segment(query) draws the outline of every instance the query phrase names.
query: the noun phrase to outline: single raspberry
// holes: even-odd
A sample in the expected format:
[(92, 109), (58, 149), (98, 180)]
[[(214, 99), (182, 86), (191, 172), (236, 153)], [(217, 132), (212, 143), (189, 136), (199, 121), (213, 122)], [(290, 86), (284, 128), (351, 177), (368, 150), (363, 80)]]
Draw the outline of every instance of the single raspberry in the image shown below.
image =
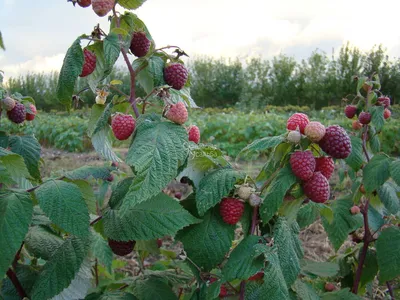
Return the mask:
[(248, 201), (250, 205), (250, 206), (255, 207), (260, 205), (262, 201), (261, 197), (256, 194), (252, 193), (254, 194), (251, 194)]
[(113, 133), (118, 140), (125, 140), (129, 138), (133, 132), (135, 128), (136, 122), (134, 118), (130, 115), (120, 114), (118, 114), (113, 117), (111, 125)]
[(335, 290), (335, 286), (331, 283), (326, 283), (324, 287), (327, 292), (331, 292)]
[(119, 241), (108, 239), (108, 242), (109, 246), (115, 255), (124, 256), (132, 252), (135, 245), (136, 241), (133, 240), (129, 241)]
[(357, 206), (352, 206), (350, 210), (351, 214), (355, 215), (360, 213), (360, 208)]
[(294, 113), (287, 121), (287, 129), (290, 130), (300, 130), (301, 133), (304, 134), (304, 131), (306, 126), (309, 122), (308, 116), (302, 113)]
[(188, 113), (185, 104), (182, 102), (178, 102), (177, 104), (171, 105), (171, 106), (165, 115), (167, 119), (171, 120), (173, 122), (178, 124), (182, 124), (186, 122), (188, 118)]
[(16, 103), (16, 101), (10, 97), (7, 97), (2, 100), (2, 105), (6, 111), (10, 111), (15, 107)]
[(384, 106), (384, 108), (388, 108), (390, 105), (390, 98), (388, 97), (379, 97), (377, 101), (377, 104)]
[(227, 296), (227, 290), (225, 286), (223, 285), (221, 285), (219, 296), (221, 298), (223, 298)]
[(185, 66), (179, 63), (173, 63), (165, 67), (164, 72), (164, 78), (166, 83), (174, 88), (174, 89), (179, 90), (183, 88), (188, 78), (188, 72)]
[(301, 133), (299, 131), (295, 130), (291, 131), (290, 130), (287, 136), (287, 140), (292, 143), (297, 144), (300, 142), (301, 138)]
[(255, 190), (247, 184), (240, 186), (237, 190), (237, 194), (240, 199), (244, 200), (248, 200), (250, 197), (250, 196)]
[(319, 143), (319, 145), (323, 151), (334, 158), (341, 159), (347, 158), (350, 154), (352, 149), (351, 142), (350, 138), (345, 130), (341, 127), (337, 125), (333, 125), (326, 128), (326, 132), (324, 137)]
[(162, 239), (158, 238), (156, 241), (158, 249), (159, 248), (161, 248), (163, 243)]
[(391, 117), (391, 111), (390, 110), (386, 108), (384, 111), (383, 115), (385, 120), (386, 119), (387, 119)]
[(84, 62), (81, 74), (78, 76), (83, 77), (85, 77), (91, 74), (95, 70), (96, 66), (96, 57), (94, 53), (86, 49), (84, 49)]
[(330, 187), (328, 181), (324, 175), (323, 176), (321, 172), (315, 172), (311, 178), (307, 181), (304, 183), (303, 188), (305, 194), (311, 201), (319, 203), (323, 203), (327, 201), (329, 199), (330, 195)]
[(249, 281), (253, 281), (262, 279), (264, 276), (264, 272), (259, 272), (254, 275), (248, 278)]
[(362, 124), (369, 124), (371, 120), (371, 114), (367, 112), (361, 112), (359, 116), (359, 122)]
[(114, 5), (115, 0), (92, 0), (92, 8), (97, 15), (101, 17), (102, 17), (108, 14), (112, 9)]
[(115, 175), (111, 174), (106, 178), (106, 181), (111, 182), (114, 180), (114, 176)]
[(311, 121), (305, 128), (305, 135), (313, 142), (317, 142), (321, 140), (325, 134), (326, 130), (324, 125), (323, 125), (319, 122)]
[(333, 159), (330, 157), (320, 157), (315, 159), (316, 161), (316, 166), (315, 171), (319, 171), (329, 180), (332, 175), (334, 171), (335, 165)]
[(117, 162), (112, 162), (111, 167), (119, 168), (117, 167), (119, 167), (119, 163)]
[(193, 125), (189, 127), (187, 131), (188, 131), (189, 141), (191, 141), (197, 144), (199, 143), (200, 139), (200, 132), (199, 128), (195, 125)]
[(146, 55), (148, 53), (150, 46), (151, 43), (144, 32), (134, 32), (132, 38), (131, 42), (130, 49), (133, 54), (138, 57), (142, 57)]
[(178, 199), (179, 201), (182, 197), (182, 193), (180, 192), (176, 192), (174, 195), (174, 197)]
[(223, 198), (220, 205), (220, 214), (222, 217), (224, 222), (228, 224), (236, 224), (240, 219), (244, 211), (244, 204), (239, 199), (233, 198)]
[(292, 170), (293, 174), (300, 179), (305, 181), (306, 180), (310, 179), (313, 175), (316, 166), (316, 162), (312, 152), (309, 150), (305, 150), (307, 151), (296, 151), (291, 155), (290, 159), (290, 163)]
[(35, 105), (31, 104), (30, 105), (30, 109), (32, 113), (28, 113), (27, 111), (26, 115), (26, 119), (27, 121), (31, 121), (34, 120), (35, 116), (36, 116), (37, 112)]
[(77, 0), (78, 5), (84, 8), (90, 6), (91, 4), (91, 0)]
[(359, 191), (363, 194), (367, 193), (366, 192), (365, 188), (363, 184), (361, 184), (359, 188)]
[(347, 118), (351, 119), (352, 118), (356, 115), (357, 109), (357, 107), (353, 105), (347, 105), (345, 108), (344, 112)]
[(355, 130), (359, 130), (361, 129), (363, 125), (357, 120), (354, 120), (352, 124), (352, 128)]
[(21, 103), (17, 102), (15, 105), (15, 107), (11, 110), (7, 112), (7, 117), (8, 115), (9, 120), (17, 124), (23, 123), (25, 121), (26, 117), (26, 110), (25, 106)]

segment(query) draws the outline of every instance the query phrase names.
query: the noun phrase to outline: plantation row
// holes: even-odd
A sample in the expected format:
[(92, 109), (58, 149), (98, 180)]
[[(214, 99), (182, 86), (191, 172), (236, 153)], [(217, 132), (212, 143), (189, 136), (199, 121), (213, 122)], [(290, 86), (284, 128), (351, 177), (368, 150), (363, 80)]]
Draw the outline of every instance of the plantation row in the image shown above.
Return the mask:
[[(247, 113), (239, 112), (233, 109), (208, 109), (192, 111), (188, 124), (196, 124), (202, 131), (201, 142), (212, 144), (221, 149), (228, 155), (234, 157), (251, 141), (266, 136), (272, 136), (284, 133), (286, 120), (293, 111), (303, 111), (313, 118), (322, 120), (327, 126), (337, 124), (352, 132), (351, 123), (343, 115), (343, 108), (337, 107), (328, 107), (315, 112), (307, 107), (301, 107), (291, 106), (281, 107), (267, 106), (265, 113), (259, 112)], [(92, 150), (92, 146), (87, 134), (87, 130), (90, 113), (86, 111), (80, 110), (69, 115), (65, 113), (42, 113), (32, 122), (20, 127), (12, 126), (8, 120), (2, 119), (1, 127), (14, 133), (34, 134), (45, 147), (53, 147), (71, 152), (82, 152)], [(387, 130), (380, 133), (381, 145), (381, 151), (397, 156), (400, 155), (400, 106), (391, 107), (393, 113), (391, 119), (387, 123)], [(128, 147), (128, 143), (119, 141), (112, 137), (114, 147)]]

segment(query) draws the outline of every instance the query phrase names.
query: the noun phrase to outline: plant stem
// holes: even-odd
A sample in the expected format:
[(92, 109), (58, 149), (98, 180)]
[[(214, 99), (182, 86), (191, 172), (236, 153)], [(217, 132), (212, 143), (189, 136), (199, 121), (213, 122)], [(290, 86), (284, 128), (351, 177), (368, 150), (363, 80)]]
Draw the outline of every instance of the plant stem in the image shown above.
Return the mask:
[(7, 275), (13, 284), (17, 291), (19, 295), (22, 299), (26, 297), (27, 297), (27, 295), (17, 277), (14, 271), (10, 268), (9, 268), (6, 274), (8, 274)]
[(240, 285), (240, 293), (239, 298), (240, 300), (244, 300), (245, 292), (246, 281), (244, 280), (243, 280)]
[(95, 224), (102, 219), (103, 216), (100, 216), (98, 217), (90, 223), (90, 227), (91, 226)]
[(391, 296), (391, 300), (395, 300), (393, 289), (389, 281), (387, 281), (386, 284), (388, 288), (389, 294)]
[(19, 259), (20, 254), (22, 250), (24, 243), (25, 242), (22, 242), (20, 247), (15, 256), (12, 264), (13, 269), (16, 270), (17, 263)]
[(97, 288), (99, 284), (98, 268), (98, 261), (96, 257), (95, 262), (95, 267), (94, 265), (95, 271), (95, 282)]

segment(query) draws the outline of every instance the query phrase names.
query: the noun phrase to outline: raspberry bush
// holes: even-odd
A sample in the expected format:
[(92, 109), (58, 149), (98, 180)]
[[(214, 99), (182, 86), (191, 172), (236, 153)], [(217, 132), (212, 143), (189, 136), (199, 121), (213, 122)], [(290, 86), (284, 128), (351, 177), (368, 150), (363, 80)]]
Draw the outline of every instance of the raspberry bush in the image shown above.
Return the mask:
[[(379, 77), (359, 77), (355, 99), (347, 99), (346, 116), (357, 123), (349, 133), (337, 125), (327, 126), (299, 112), (287, 119), (287, 133), (277, 136), (267, 136), (251, 143), (241, 151), (239, 157), (249, 156), (255, 152), (271, 150), (258, 175), (253, 178), (239, 170), (215, 147), (200, 142), (201, 130), (194, 124), (187, 124), (188, 115), (197, 107), (190, 95), (190, 75), (181, 58), (186, 52), (175, 46), (157, 47), (145, 23), (133, 12), (145, 2), (136, 0), (78, 1), (77, 9), (91, 5), (96, 15), (109, 17), (110, 30), (96, 26), (93, 32), (79, 36), (68, 50), (60, 74), (57, 98), (69, 111), (74, 101), (79, 100), (79, 93), (73, 94), (78, 76), (86, 76), (89, 89), (98, 96), (91, 110), (88, 132), (94, 148), (104, 160), (104, 166), (84, 166), (68, 172), (59, 171), (59, 177), (43, 178), (40, 173), (41, 148), (34, 135), (14, 135), (0, 129), (0, 272), (2, 280), (0, 294), (5, 299), (157, 299), (348, 299), (376, 298), (375, 286), (380, 286), (380, 292), (393, 299), (393, 280), (400, 275), (400, 236), (399, 221), (400, 161), (381, 152), (379, 137), (390, 114), (390, 99), (379, 93)], [(353, 242), (345, 251), (340, 251), (327, 262), (314, 262), (305, 259), (298, 232), (320, 218), (331, 243), (337, 252), (351, 235)], [(0, 86), (1, 118), (9, 118), (17, 127), (40, 116), (31, 97), (17, 94), (12, 95)], [(130, 95), (120, 92), (118, 78), (106, 79), (121, 54), (131, 76)], [(328, 183), (336, 166), (339, 171), (339, 180), (352, 184), (344, 195)], [(121, 140), (130, 139), (128, 154), (121, 157), (111, 147), (112, 135)], [(176, 252), (166, 249), (161, 239), (167, 235), (180, 244), (181, 250)], [(137, 265), (121, 270), (125, 263), (119, 257), (135, 254)], [(139, 99), (134, 92), (138, 82), (148, 95)], [(179, 184), (182, 189), (171, 193), (166, 187)], [(136, 33), (141, 33), (140, 43), (131, 45)], [(145, 260), (152, 254), (162, 257), (157, 261)], [(130, 167), (127, 173), (120, 170), (122, 163)], [(370, 122), (363, 122), (364, 114), (371, 114)], [(117, 91), (118, 96), (108, 97), (110, 90)]]

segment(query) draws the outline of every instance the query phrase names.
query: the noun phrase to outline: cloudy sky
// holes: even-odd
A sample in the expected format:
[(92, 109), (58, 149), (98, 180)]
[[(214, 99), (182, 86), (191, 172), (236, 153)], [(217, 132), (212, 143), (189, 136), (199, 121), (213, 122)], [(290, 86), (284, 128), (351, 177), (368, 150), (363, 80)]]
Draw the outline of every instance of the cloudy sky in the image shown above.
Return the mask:
[[(399, 16), (400, 4), (398, 0), (339, 0), (333, 1), (319, 0), (149, 0), (136, 12), (146, 23), (158, 46), (178, 45), (192, 56), (201, 55), (210, 55), (215, 57), (258, 56), (269, 58), (281, 52), (293, 56), (299, 60), (306, 57), (317, 48), (329, 53), (348, 41), (364, 50), (369, 50), (375, 44), (383, 44), (388, 50), (389, 56), (400, 57), (400, 20)], [(30, 71), (37, 72), (47, 72), (60, 69), (65, 52), (77, 36), (83, 33), (89, 34), (98, 22), (104, 29), (108, 29), (107, 18), (100, 18), (95, 15), (90, 7), (84, 9), (73, 5), (65, 0), (0, 0), (0, 27), (7, 51), (0, 50), (0, 70), (6, 71), (6, 78)]]

